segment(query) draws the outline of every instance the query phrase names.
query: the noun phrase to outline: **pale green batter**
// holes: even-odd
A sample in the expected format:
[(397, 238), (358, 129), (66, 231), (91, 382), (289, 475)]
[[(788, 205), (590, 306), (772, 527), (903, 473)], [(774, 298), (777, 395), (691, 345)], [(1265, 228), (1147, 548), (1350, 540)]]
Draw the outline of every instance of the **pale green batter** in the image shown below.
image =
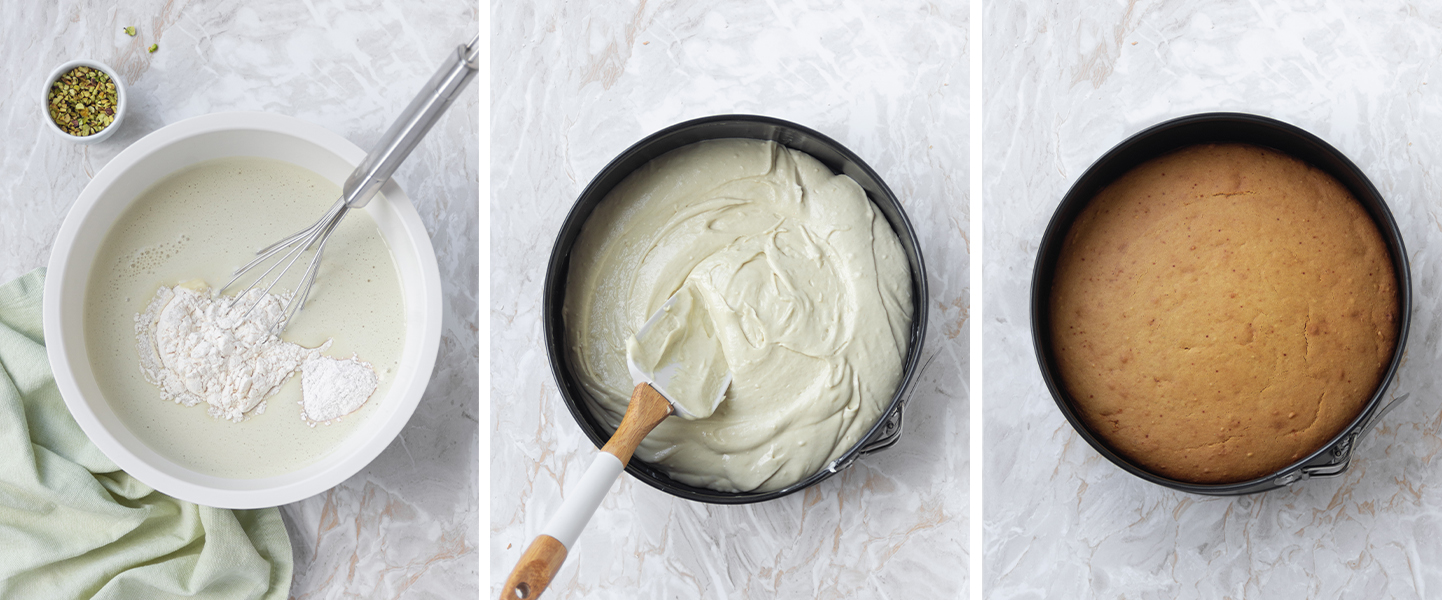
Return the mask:
[(572, 251), (564, 311), (567, 341), (574, 370), (593, 403), (589, 408), (613, 430), (624, 413), (632, 387), (625, 356), (627, 339), (677, 290), (693, 286), (704, 301), (733, 380), (715, 414), (698, 420), (667, 419), (645, 438), (635, 456), (661, 466), (678, 481), (725, 491), (778, 490), (818, 471), (862, 439), (889, 403), (900, 381), (912, 312), (910, 266), (897, 237), (854, 180), (835, 174), (810, 156), (770, 142), (724, 138), (677, 149), (643, 166), (616, 187), (589, 218)]
[(301, 417), (299, 376), (293, 377), (267, 403), (265, 412), (236, 423), (210, 417), (204, 406), (187, 407), (160, 399), (159, 390), (142, 377), (136, 345), (135, 319), (160, 288), (199, 278), (216, 287), (226, 282), (233, 269), (249, 261), (256, 249), (313, 223), (339, 197), (339, 186), (312, 172), (274, 159), (230, 158), (200, 163), (168, 177), (141, 194), (114, 225), (101, 246), (87, 288), (85, 324), (87, 350), (99, 387), (125, 426), (155, 452), (183, 466), (202, 473), (231, 478), (257, 478), (284, 474), (311, 464), (332, 450), (384, 401), (401, 355), (406, 323), (402, 292), (393, 258), (373, 220), (363, 211), (351, 211), (330, 239), (315, 287), (305, 308), (287, 328), (281, 339), (313, 349), (332, 339), (325, 355), (344, 359), (356, 355), (374, 365), (380, 383), (374, 395), (359, 410), (330, 425), (309, 426)]

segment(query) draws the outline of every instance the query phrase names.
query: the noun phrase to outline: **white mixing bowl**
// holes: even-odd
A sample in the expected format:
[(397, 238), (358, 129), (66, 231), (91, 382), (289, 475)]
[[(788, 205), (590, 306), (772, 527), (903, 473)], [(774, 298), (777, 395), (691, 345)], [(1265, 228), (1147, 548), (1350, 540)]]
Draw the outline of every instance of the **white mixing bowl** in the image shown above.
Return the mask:
[(59, 389), (72, 415), (98, 448), (124, 470), (160, 492), (195, 503), (226, 508), (261, 508), (293, 502), (329, 489), (358, 472), (388, 446), (412, 415), (429, 381), (439, 348), (442, 297), (437, 261), (428, 236), (410, 199), (393, 181), (364, 209), (373, 217), (391, 251), (399, 273), (406, 313), (406, 331), (401, 360), (390, 390), (370, 416), (328, 454), (305, 467), (284, 475), (254, 479), (224, 478), (194, 471), (159, 455), (129, 430), (113, 411), (91, 369), (83, 325), (87, 282), (99, 248), (112, 224), (145, 189), (165, 177), (194, 163), (225, 157), (252, 156), (282, 160), (310, 170), (340, 185), (366, 154), (361, 148), (322, 127), (289, 117), (264, 113), (219, 113), (188, 119), (153, 132), (124, 150), (95, 176), (69, 212), (54, 242), (44, 293), (44, 328), (49, 358)]

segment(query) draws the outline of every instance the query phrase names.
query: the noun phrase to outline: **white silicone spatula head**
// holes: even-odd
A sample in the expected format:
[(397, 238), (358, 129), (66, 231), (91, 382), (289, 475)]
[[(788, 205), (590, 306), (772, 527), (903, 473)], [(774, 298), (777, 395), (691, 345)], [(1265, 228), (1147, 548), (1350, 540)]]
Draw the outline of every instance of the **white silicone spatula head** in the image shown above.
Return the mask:
[(710, 417), (724, 399), (732, 377), (723, 349), (703, 297), (687, 284), (670, 297), (627, 342), (627, 362), (634, 384), (648, 383), (675, 407), (677, 415), (688, 420)]

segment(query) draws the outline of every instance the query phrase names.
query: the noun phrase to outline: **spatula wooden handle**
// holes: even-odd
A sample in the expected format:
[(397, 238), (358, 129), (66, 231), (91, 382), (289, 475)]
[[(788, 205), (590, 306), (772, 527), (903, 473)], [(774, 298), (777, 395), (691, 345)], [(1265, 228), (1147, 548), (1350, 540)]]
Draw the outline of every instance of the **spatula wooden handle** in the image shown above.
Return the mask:
[(502, 588), (501, 600), (532, 600), (540, 596), (560, 568), (568, 552), (611, 486), (622, 471), (642, 439), (674, 410), (668, 401), (649, 385), (644, 383), (636, 386), (621, 424), (588, 469), (573, 492), (566, 497), (560, 508), (526, 550)]
[(567, 553), (567, 548), (556, 538), (543, 534), (536, 537), (528, 547), (505, 583), (500, 596), (501, 600), (528, 600), (539, 597), (561, 566)]
[(675, 410), (668, 400), (647, 383), (641, 383), (635, 387), (622, 421), (602, 450), (615, 456), (620, 460), (623, 466), (627, 464), (641, 441), (661, 422)]

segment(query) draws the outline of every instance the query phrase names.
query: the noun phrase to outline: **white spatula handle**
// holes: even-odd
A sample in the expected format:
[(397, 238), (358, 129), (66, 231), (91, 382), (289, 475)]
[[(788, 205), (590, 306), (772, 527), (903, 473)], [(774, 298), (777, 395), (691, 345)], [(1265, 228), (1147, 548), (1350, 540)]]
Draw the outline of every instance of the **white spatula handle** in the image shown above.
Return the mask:
[(600, 451), (575, 488), (566, 497), (560, 507), (527, 549), (506, 582), (501, 598), (507, 600), (525, 600), (539, 597), (559, 569), (570, 549), (624, 468), (620, 460), (610, 453)]
[(624, 466), (618, 458), (609, 453), (599, 452), (581, 479), (576, 489), (566, 497), (557, 513), (552, 516), (542, 531), (542, 535), (549, 535), (562, 543), (567, 549), (571, 548), (610, 488), (624, 470)]
[(634, 452), (641, 439), (674, 410), (667, 400), (644, 382), (635, 388), (626, 413), (613, 436), (598, 454), (575, 488), (564, 500), (560, 508), (528, 547), (508, 578), (502, 590), (501, 600), (531, 600), (539, 597), (559, 570), (568, 552)]

